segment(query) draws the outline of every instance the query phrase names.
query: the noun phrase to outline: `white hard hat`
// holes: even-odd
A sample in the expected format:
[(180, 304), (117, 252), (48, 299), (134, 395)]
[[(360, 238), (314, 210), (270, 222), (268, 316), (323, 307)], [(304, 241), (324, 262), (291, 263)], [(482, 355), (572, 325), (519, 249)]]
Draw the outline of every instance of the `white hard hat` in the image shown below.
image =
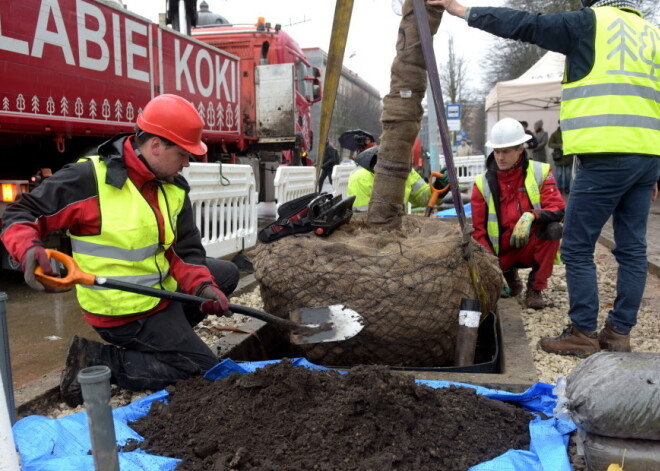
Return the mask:
[(522, 125), (516, 120), (512, 118), (504, 118), (496, 123), (492, 129), (490, 139), (486, 142), (486, 146), (494, 149), (501, 148), (513, 147), (523, 143), (531, 139), (531, 135), (525, 133)]

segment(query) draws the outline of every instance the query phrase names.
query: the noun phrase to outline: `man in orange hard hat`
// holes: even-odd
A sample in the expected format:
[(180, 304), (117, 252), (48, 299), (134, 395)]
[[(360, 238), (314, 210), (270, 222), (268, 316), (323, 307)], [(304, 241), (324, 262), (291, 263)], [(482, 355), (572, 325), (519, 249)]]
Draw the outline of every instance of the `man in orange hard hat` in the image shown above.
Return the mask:
[(42, 241), (51, 230), (67, 230), (70, 234), (73, 257), (84, 272), (154, 288), (193, 294), (209, 299), (199, 307), (137, 294), (94, 286), (76, 286), (78, 299), (87, 321), (108, 344), (73, 336), (60, 386), (63, 399), (71, 408), (83, 403), (77, 373), (86, 366), (105, 365), (110, 368), (113, 382), (128, 390), (161, 389), (177, 380), (203, 373), (217, 363), (217, 357), (192, 329), (207, 315), (231, 315), (226, 296), (232, 293), (239, 280), (238, 268), (230, 262), (207, 258), (194, 222), (187, 181), (178, 173), (188, 165), (191, 155), (205, 155), (208, 149), (202, 141), (203, 121), (191, 103), (179, 96), (165, 94), (152, 99), (137, 118), (135, 134), (121, 134), (102, 144), (97, 155), (66, 166), (30, 193), (24, 193), (5, 211), (2, 241), (12, 257), (21, 262), (27, 284), (38, 291), (49, 291), (33, 275), (37, 266), (54, 276)]

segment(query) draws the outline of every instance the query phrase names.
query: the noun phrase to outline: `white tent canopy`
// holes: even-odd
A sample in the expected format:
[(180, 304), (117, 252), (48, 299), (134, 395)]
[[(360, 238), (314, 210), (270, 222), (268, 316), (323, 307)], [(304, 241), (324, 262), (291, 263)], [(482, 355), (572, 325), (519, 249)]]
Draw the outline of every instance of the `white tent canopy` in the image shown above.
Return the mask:
[(554, 52), (547, 52), (541, 59), (517, 79), (497, 83), (487, 96), (485, 106), (487, 117), (487, 132), (489, 133), (494, 124), (501, 119), (507, 117), (527, 121), (531, 130), (536, 121), (540, 120), (544, 121), (544, 128), (550, 135), (558, 126), (560, 101), (561, 93), (561, 83), (563, 76), (565, 56)]

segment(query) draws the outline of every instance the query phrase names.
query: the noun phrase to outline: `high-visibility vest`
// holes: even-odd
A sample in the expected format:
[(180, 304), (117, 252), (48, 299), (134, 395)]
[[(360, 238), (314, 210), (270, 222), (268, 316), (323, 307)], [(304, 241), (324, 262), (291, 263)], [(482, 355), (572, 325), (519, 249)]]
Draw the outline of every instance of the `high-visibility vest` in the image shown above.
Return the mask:
[[(499, 254), (499, 245), (500, 228), (499, 221), (497, 217), (496, 207), (492, 193), (488, 183), (484, 181), (484, 174), (480, 174), (476, 177), (475, 184), (483, 196), (488, 205), (487, 226), (487, 235), (495, 254)], [(524, 182), (527, 194), (534, 209), (541, 209), (541, 200), (540, 189), (550, 170), (550, 165), (536, 161), (529, 161)]]
[[(352, 207), (356, 211), (367, 211), (373, 189), (374, 179), (374, 174), (361, 166), (349, 176), (347, 191), (348, 196), (356, 196)], [(430, 196), (430, 190), (428, 185), (423, 179), (415, 170), (411, 170), (407, 177), (405, 184), (404, 197), (404, 207), (410, 202), (417, 207), (422, 207), (427, 204)]]
[(660, 29), (633, 13), (625, 12), (613, 7), (599, 7), (593, 9), (596, 18), (595, 55), (592, 69), (584, 78), (562, 85), (561, 126), (565, 154), (624, 153), (656, 155), (660, 154), (660, 69)]
[[(95, 172), (99, 199), (101, 226), (100, 233), (93, 235), (71, 235), (73, 258), (84, 272), (150, 287), (172, 291), (176, 290), (177, 283), (169, 272), (169, 263), (165, 255), (166, 250), (174, 243), (177, 219), (183, 208), (186, 192), (178, 186), (168, 183), (161, 184), (158, 193), (158, 203), (164, 218), (164, 243), (159, 242), (158, 222), (152, 208), (131, 180), (127, 178), (121, 190), (105, 183), (107, 166), (96, 156), (91, 158)], [(95, 286), (85, 286), (77, 285), (77, 298), (82, 308), (89, 313), (105, 316), (126, 316), (149, 311), (161, 301), (157, 298)]]

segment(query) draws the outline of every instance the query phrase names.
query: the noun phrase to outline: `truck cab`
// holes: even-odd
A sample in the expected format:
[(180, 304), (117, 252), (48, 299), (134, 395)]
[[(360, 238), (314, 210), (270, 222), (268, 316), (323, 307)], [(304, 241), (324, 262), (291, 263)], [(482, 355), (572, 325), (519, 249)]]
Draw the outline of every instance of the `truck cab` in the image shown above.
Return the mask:
[(212, 24), (192, 29), (193, 38), (241, 58), (240, 88), (243, 99), (241, 120), (245, 135), (252, 144), (244, 148), (252, 147), (265, 152), (281, 152), (294, 151), (290, 162), (286, 162), (287, 158), (283, 157), (284, 163), (299, 164), (301, 153), (311, 149), (313, 141), (310, 107), (321, 100), (322, 92), (319, 69), (311, 66), (297, 42), (277, 25), (273, 26), (260, 17), (255, 24), (248, 25), (230, 24)]

